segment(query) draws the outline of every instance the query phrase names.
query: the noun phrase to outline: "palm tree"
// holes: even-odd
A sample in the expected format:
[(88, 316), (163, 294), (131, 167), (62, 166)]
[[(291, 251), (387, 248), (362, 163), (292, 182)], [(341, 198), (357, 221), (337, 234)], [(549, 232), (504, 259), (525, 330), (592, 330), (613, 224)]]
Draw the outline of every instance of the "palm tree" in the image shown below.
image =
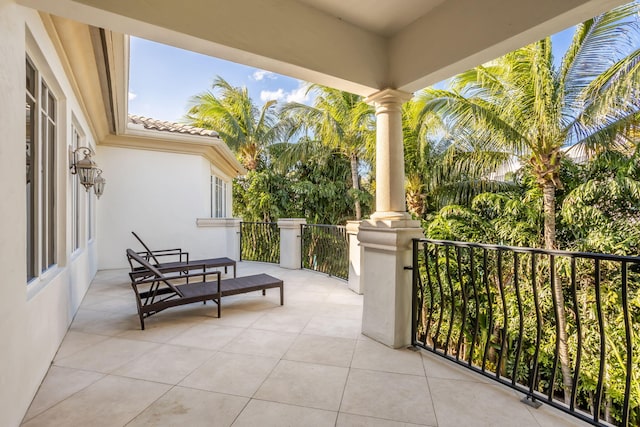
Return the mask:
[[(406, 180), (405, 185), (407, 209), (418, 218), (433, 215), (445, 206), (452, 205), (471, 206), (471, 202), (475, 196), (484, 192), (508, 189), (513, 185), (492, 179), (491, 172), (509, 160), (512, 156), (504, 152), (491, 152), (485, 149), (479, 150), (475, 148), (482, 146), (482, 142), (474, 138), (474, 133), (457, 132), (455, 136), (447, 132), (440, 115), (425, 109), (423, 103), (414, 101), (403, 104), (403, 139)], [(435, 134), (431, 131), (435, 129), (439, 131)]]
[[(473, 132), (477, 140), (482, 141), (485, 149), (516, 154), (529, 164), (543, 194), (544, 244), (546, 249), (556, 249), (556, 211), (555, 194), (563, 185), (559, 177), (560, 164), (563, 147), (580, 143), (593, 152), (629, 139), (639, 111), (640, 53), (638, 46), (638, 5), (634, 2), (598, 16), (577, 26), (573, 39), (559, 66), (555, 65), (550, 37), (510, 53), (486, 65), (475, 68), (454, 78), (450, 90), (428, 89), (421, 94), (418, 100), (424, 111), (435, 111), (443, 117), (442, 121), (449, 129), (467, 133)], [(556, 282), (553, 287), (558, 303), (558, 320), (561, 333), (559, 350), (566, 398), (570, 397), (572, 386), (568, 357), (565, 311), (561, 284)]]
[(326, 145), (339, 152), (349, 160), (351, 171), (351, 182), (353, 191), (355, 214), (357, 221), (362, 218), (360, 179), (360, 162), (363, 158), (367, 158), (367, 147), (371, 147), (375, 139), (373, 108), (364, 102), (363, 98), (360, 96), (319, 85), (311, 85), (308, 90), (317, 93), (313, 106), (297, 103), (288, 103), (282, 108), (281, 112), (295, 128), (311, 128), (316, 138)]
[(236, 153), (240, 158), (243, 165), (249, 170), (256, 170), (264, 154), (264, 148), (276, 140), (278, 133), (277, 118), (275, 112), (276, 100), (268, 101), (260, 109), (255, 105), (249, 95), (247, 88), (234, 87), (225, 80), (218, 76), (213, 82), (211, 90), (198, 94), (191, 98), (192, 106), (185, 117), (187, 122), (192, 125), (217, 131), (220, 136)]

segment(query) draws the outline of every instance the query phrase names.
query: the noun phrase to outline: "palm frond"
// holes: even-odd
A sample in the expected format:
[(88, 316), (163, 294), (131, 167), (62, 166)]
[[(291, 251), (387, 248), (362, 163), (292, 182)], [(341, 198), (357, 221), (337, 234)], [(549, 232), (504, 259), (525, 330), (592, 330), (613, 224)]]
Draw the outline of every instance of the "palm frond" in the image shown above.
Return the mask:
[(585, 89), (595, 80), (636, 48), (638, 41), (638, 20), (637, 15), (639, 7), (635, 1), (595, 17), (578, 26), (572, 42), (563, 60), (560, 74), (562, 85), (565, 91), (566, 106), (573, 108), (581, 97)]

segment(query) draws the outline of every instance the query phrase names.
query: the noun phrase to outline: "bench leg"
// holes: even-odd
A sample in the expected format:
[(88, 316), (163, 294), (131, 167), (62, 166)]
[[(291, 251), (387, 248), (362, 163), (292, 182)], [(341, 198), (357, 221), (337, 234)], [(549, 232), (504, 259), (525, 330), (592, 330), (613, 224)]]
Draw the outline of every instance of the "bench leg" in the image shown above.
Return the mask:
[(280, 286), (280, 304), (283, 305), (283, 286)]

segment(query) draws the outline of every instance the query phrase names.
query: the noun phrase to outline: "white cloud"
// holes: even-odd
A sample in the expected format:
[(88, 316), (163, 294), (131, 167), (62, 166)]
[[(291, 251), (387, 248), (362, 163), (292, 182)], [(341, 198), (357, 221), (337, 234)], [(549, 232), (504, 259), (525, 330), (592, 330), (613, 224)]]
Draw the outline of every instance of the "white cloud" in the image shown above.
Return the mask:
[(266, 102), (272, 100), (281, 101), (285, 99), (286, 95), (283, 89), (281, 88), (278, 89), (274, 91), (270, 91), (264, 90), (260, 92), (260, 97), (261, 101)]
[(307, 87), (302, 83), (299, 87), (290, 91), (286, 91), (282, 88), (273, 91), (263, 90), (260, 94), (260, 98), (262, 102), (266, 102), (272, 100), (283, 102), (287, 102), (306, 103), (309, 101), (309, 96), (307, 93)]
[(128, 92), (128, 99), (129, 101), (134, 100), (137, 96), (138, 95), (132, 92)]
[(301, 86), (293, 90), (287, 94), (286, 99), (287, 102), (305, 103), (309, 98), (307, 93), (307, 89), (303, 84)]
[(253, 73), (251, 77), (256, 81), (260, 81), (266, 78), (274, 80), (278, 77), (273, 73), (265, 70), (260, 70), (258, 69)]

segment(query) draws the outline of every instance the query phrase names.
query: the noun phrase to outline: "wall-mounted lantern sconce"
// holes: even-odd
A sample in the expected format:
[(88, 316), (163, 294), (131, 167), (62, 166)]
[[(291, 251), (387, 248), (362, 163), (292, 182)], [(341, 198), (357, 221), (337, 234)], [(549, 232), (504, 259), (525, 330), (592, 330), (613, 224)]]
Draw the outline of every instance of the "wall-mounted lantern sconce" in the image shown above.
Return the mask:
[[(94, 153), (89, 147), (80, 147), (73, 151), (70, 150), (70, 168), (73, 175), (77, 174), (81, 183), (87, 191), (94, 185), (98, 170), (96, 163), (91, 158)], [(78, 154), (80, 153), (84, 154), (84, 158), (78, 161)]]
[(102, 175), (102, 171), (101, 169), (97, 169), (97, 174), (94, 180), (94, 190), (96, 197), (97, 195), (98, 200), (102, 194), (103, 194), (105, 185), (106, 184), (106, 180)]
[[(80, 147), (75, 150), (69, 150), (70, 164), (71, 173), (78, 176), (81, 184), (85, 187), (87, 192), (92, 186), (98, 199), (103, 194), (106, 180), (102, 175), (102, 170), (98, 168), (96, 163), (92, 160), (92, 156), (96, 154), (88, 147)], [(78, 160), (79, 153), (84, 154), (84, 158)]]

